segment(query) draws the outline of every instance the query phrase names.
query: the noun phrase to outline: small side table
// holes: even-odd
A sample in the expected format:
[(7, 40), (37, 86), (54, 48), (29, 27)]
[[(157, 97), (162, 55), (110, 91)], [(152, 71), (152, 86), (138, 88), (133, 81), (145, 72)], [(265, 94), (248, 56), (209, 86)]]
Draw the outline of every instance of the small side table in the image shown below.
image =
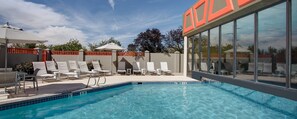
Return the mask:
[(146, 74), (147, 70), (145, 69), (141, 69), (141, 74), (144, 75)]
[(228, 71), (226, 70), (221, 70), (220, 73), (221, 71), (221, 75), (227, 75), (228, 73)]
[(128, 67), (126, 74), (127, 75), (131, 75), (131, 70), (133, 69), (129, 68)]
[(59, 80), (60, 80), (60, 74), (62, 73), (58, 72), (53, 72), (54, 74), (54, 79)]
[(157, 69), (157, 71), (156, 69), (157, 73), (156, 71), (157, 75), (161, 75), (161, 69)]
[(74, 77), (77, 78), (81, 77), (80, 76), (80, 71), (78, 70), (73, 71), (76, 73)]

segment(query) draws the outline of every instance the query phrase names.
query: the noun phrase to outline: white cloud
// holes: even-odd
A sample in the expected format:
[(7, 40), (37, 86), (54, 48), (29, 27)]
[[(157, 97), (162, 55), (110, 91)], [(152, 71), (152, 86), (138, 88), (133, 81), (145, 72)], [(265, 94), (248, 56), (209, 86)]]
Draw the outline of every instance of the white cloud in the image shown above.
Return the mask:
[(113, 10), (114, 10), (115, 6), (115, 1), (113, 0), (108, 0), (109, 3)]
[[(44, 38), (44, 40), (48, 40), (49, 41), (45, 44), (62, 44), (67, 42), (71, 39), (77, 39), (84, 45), (86, 44), (86, 40), (87, 36), (81, 31), (76, 28), (65, 27), (70, 25), (74, 23), (69, 21), (65, 15), (56, 12), (51, 8), (45, 5), (29, 2), (22, 0), (0, 0), (1, 5), (0, 8), (0, 16), (12, 24), (18, 27), (25, 28), (23, 27), (27, 28), (25, 30), (30, 32), (34, 32), (42, 38)], [(62, 26), (64, 27), (59, 27)]]
[(20, 27), (25, 27), (39, 29), (45, 28), (51, 25), (64, 25), (68, 24), (67, 17), (54, 11), (52, 8), (45, 6), (47, 5), (38, 4), (21, 0), (0, 0), (1, 5), (0, 8), (0, 16), (4, 18), (4, 20), (5, 20), (12, 23), (12, 24), (16, 24)]
[[(0, 8), (0, 19), (11, 22), (12, 25), (23, 28), (27, 31), (31, 31), (36, 33), (50, 42), (46, 44), (60, 44), (65, 43), (71, 38), (77, 38), (81, 43), (85, 44), (88, 42), (98, 42), (101, 40), (106, 40), (112, 37), (122, 42), (123, 45), (125, 46), (132, 42), (139, 32), (144, 31), (148, 28), (164, 28), (159, 30), (164, 32), (171, 27), (167, 26), (173, 26), (172, 24), (177, 22), (181, 22), (181, 15), (167, 15), (169, 14), (162, 11), (148, 15), (142, 12), (133, 12), (133, 14), (121, 15), (123, 14), (118, 15), (113, 12), (109, 10), (105, 11), (106, 10), (101, 11), (91, 12), (89, 10), (85, 9), (78, 10), (66, 5), (69, 4), (54, 7), (50, 7), (46, 5), (31, 2), (23, 0), (0, 0), (1, 3)], [(108, 0), (109, 4), (114, 11), (115, 8), (116, 0)], [(64, 11), (60, 13), (55, 11), (56, 7), (59, 8), (62, 6)]]
[(38, 34), (38, 35), (48, 41), (46, 44), (63, 44), (67, 42), (71, 39), (75, 39), (79, 40), (84, 46), (86, 43), (86, 38), (87, 38), (85, 34), (81, 31), (77, 29), (73, 28), (63, 27), (52, 27), (52, 26), (47, 28), (43, 30), (41, 30)]

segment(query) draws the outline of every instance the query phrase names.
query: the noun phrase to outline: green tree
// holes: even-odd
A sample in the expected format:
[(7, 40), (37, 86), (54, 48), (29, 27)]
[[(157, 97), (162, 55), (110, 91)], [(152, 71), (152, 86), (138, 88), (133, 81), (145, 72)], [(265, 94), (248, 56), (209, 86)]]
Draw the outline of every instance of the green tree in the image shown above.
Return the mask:
[(47, 49), (49, 47), (44, 44), (39, 44), (38, 47), (39, 48), (43, 49)]
[(249, 45), (247, 49), (251, 51), (253, 54), (254, 52), (254, 45), (251, 45), (250, 47)]
[(129, 43), (127, 50), (130, 51), (136, 51), (136, 47), (132, 42), (130, 45)]
[(172, 52), (179, 51), (181, 53), (183, 53), (183, 42), (182, 27), (179, 27), (179, 28), (168, 31), (165, 36), (165, 47), (170, 51), (168, 52)]
[(91, 51), (95, 51), (98, 46), (99, 48), (99, 44), (95, 43), (88, 43), (89, 50)]
[(164, 48), (165, 48), (162, 43), (162, 40), (163, 42), (165, 36), (161, 34), (160, 30), (155, 28), (151, 29), (148, 29), (144, 32), (139, 33), (136, 39), (134, 39), (134, 45), (135, 45), (137, 50), (143, 52), (147, 50), (151, 52), (152, 53), (157, 53), (165, 51)]
[(79, 51), (80, 49), (84, 49), (82, 45), (79, 41), (80, 40), (74, 39), (70, 39), (66, 44), (58, 45), (51, 45), (50, 48), (51, 50), (64, 51)]

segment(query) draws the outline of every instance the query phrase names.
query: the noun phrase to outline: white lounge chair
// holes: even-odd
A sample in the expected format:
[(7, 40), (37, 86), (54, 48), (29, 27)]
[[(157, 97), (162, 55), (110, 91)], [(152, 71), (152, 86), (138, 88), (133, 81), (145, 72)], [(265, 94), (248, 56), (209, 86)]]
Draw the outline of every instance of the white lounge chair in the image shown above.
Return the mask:
[(33, 63), (34, 71), (38, 69), (39, 69), (39, 70), (36, 75), (36, 77), (41, 77), (42, 79), (42, 83), (43, 81), (43, 80), (50, 77), (54, 78), (56, 76), (53, 74), (48, 74), (46, 69), (45, 64), (44, 62), (31, 62)]
[(117, 73), (126, 73), (125, 64), (126, 66), (125, 62), (119, 62), (118, 64), (118, 68)]
[(272, 63), (263, 63), (263, 73), (266, 73), (271, 74), (272, 72)]
[[(90, 79), (93, 78), (95, 82), (94, 85), (99, 84), (100, 76), (99, 78), (98, 72), (94, 71), (90, 71), (88, 68), (87, 63), (83, 61), (78, 61), (79, 69), (80, 67), (80, 72), (83, 74), (87, 74), (89, 78), (87, 83), (86, 87), (88, 87)], [(98, 81), (97, 82), (96, 77), (98, 77)], [(106, 80), (106, 78), (104, 82), (105, 84)]]
[(248, 63), (248, 68), (247, 72), (254, 73), (255, 67), (255, 63)]
[(69, 70), (72, 71), (79, 71), (79, 69), (78, 65), (76, 61), (68, 61), (69, 66)]
[(72, 77), (79, 78), (77, 73), (75, 72), (70, 72), (68, 68), (67, 62), (57, 62), (58, 68), (59, 73), (63, 74), (67, 76), (67, 78)]
[(69, 67), (69, 71), (72, 71), (77, 73), (77, 77), (80, 77), (80, 70), (76, 61), (68, 61), (69, 66), (68, 64)]
[[(284, 63), (277, 63), (277, 70), (276, 68), (274, 76), (283, 77), (285, 77), (287, 73), (286, 68), (286, 64)], [(291, 78), (296, 78), (297, 72), (296, 74), (297, 70), (297, 65), (296, 64), (292, 64), (291, 67)]]
[(291, 71), (292, 69), (291, 73), (293, 79), (294, 78), (295, 79), (297, 75), (297, 64), (292, 64), (292, 65)]
[(140, 67), (140, 62), (133, 62), (133, 74), (137, 73), (141, 73), (142, 71)]
[(171, 70), (168, 69), (168, 67), (167, 62), (160, 62), (161, 70), (161, 72), (168, 74), (171, 74)]
[(277, 69), (275, 71), (275, 75), (274, 73), (275, 76), (284, 77), (286, 74), (286, 67), (285, 69), (286, 64), (284, 63), (277, 63), (276, 67), (277, 65)]
[(56, 65), (54, 61), (46, 61), (47, 72), (48, 71), (52, 73), (55, 72), (58, 72), (58, 68), (57, 70)]
[(0, 72), (0, 87), (3, 88), (4, 86), (5, 90), (4, 88), (5, 93), (7, 91), (7, 87), (11, 87), (14, 86), (15, 88), (15, 93), (16, 95), (18, 91), (19, 83), (17, 77), (17, 72)]
[(187, 69), (188, 71), (192, 71), (192, 62), (188, 62), (187, 64), (187, 68), (189, 69)]
[(206, 62), (201, 62), (201, 68), (200, 66), (201, 70), (202, 71), (207, 72), (208, 69), (206, 68), (208, 67)]
[(111, 74), (111, 71), (109, 70), (103, 70), (100, 65), (98, 61), (92, 61), (92, 64), (94, 68), (94, 70), (100, 72), (98, 73), (103, 73), (104, 77), (105, 77), (106, 74)]
[(264, 69), (264, 63), (262, 62), (258, 62), (258, 69), (257, 69), (259, 74), (262, 74)]
[(154, 62), (147, 62), (147, 72), (149, 72), (151, 74), (156, 74), (157, 72), (154, 67)]

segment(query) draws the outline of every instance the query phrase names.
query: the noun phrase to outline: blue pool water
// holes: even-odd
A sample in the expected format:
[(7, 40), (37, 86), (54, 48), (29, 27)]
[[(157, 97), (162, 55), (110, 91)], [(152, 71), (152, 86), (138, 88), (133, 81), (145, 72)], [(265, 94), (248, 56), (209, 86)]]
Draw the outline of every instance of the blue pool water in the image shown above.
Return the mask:
[(193, 119), (197, 118), (210, 119), (237, 119), (297, 119), (297, 102), (290, 100), (259, 92), (228, 84), (220, 83), (198, 83), (196, 84), (154, 84), (132, 85), (128, 85), (120, 87), (73, 97), (51, 101), (3, 111), (0, 112), (0, 119), (42, 118), (55, 119), (97, 119), (101, 118), (108, 119), (180, 119)]

